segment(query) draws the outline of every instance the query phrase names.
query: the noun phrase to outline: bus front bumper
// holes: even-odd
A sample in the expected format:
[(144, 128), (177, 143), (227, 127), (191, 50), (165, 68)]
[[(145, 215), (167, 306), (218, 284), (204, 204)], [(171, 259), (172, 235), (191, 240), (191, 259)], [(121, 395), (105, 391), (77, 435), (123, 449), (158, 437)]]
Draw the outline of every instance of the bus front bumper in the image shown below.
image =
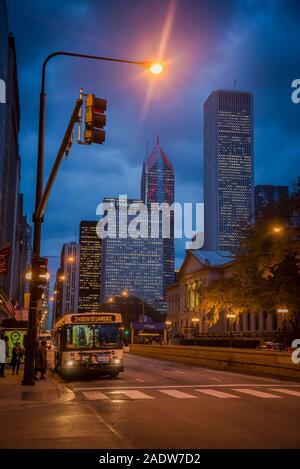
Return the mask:
[(125, 371), (124, 370), (124, 363), (94, 363), (82, 361), (80, 362), (66, 363), (64, 367), (64, 373), (71, 374), (89, 372), (96, 372), (100, 374), (113, 374)]

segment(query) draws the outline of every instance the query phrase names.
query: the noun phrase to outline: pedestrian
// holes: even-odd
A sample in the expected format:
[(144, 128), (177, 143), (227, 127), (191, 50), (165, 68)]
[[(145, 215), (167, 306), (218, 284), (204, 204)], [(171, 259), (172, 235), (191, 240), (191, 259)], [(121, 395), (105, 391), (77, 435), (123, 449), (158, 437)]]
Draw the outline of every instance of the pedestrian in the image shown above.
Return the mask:
[(45, 379), (45, 375), (47, 366), (47, 358), (46, 341), (42, 339), (41, 344), (41, 345), (37, 347), (36, 351), (35, 362), (35, 368), (34, 379), (37, 380), (37, 374), (39, 371), (41, 376), (40, 379)]
[(15, 347), (12, 350), (12, 360), (11, 358), (12, 374), (14, 375), (16, 370), (16, 373), (18, 376), (20, 367), (21, 360), (23, 357), (23, 351), (20, 345), (20, 342), (17, 342)]
[(4, 340), (5, 338), (5, 348), (6, 358), (6, 362), (8, 362), (9, 354), (9, 340), (8, 336), (5, 335)]
[(6, 360), (6, 345), (5, 336), (4, 332), (1, 332), (0, 337), (0, 377), (5, 377), (4, 372)]

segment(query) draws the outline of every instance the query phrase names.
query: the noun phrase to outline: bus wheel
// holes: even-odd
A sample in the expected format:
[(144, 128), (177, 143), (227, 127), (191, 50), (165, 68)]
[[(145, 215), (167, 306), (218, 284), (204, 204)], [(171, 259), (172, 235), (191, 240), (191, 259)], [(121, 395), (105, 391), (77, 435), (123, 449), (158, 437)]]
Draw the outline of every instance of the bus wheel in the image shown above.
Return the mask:
[(118, 376), (119, 372), (113, 372), (115, 373), (110, 373), (110, 377), (112, 378), (116, 378)]

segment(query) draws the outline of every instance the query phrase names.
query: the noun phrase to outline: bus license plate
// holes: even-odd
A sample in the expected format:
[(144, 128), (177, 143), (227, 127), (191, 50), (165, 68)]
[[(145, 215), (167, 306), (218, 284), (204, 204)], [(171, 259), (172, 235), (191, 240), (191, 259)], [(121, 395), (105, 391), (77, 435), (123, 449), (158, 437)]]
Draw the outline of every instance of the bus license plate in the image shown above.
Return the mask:
[(107, 363), (111, 360), (110, 359), (109, 355), (98, 355), (97, 358), (97, 362), (103, 363)]

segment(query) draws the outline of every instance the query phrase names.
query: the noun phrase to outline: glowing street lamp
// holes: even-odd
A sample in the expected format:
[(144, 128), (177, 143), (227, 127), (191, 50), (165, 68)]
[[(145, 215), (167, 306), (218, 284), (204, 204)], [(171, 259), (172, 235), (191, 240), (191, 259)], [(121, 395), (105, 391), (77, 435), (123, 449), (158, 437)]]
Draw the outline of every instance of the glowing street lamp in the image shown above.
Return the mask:
[(74, 257), (73, 256), (69, 256), (67, 260), (69, 261), (67, 262), (73, 263), (74, 261)]
[(25, 275), (25, 278), (27, 281), (31, 281), (32, 279), (32, 271), (30, 270), (28, 270)]
[(273, 232), (277, 234), (282, 232), (282, 228), (280, 226), (276, 226), (273, 228)]
[(122, 290), (121, 296), (124, 297), (128, 297), (128, 291), (124, 290), (123, 292)]
[(158, 74), (162, 73), (164, 68), (162, 64), (160, 63), (154, 63), (150, 66), (149, 70), (154, 74)]
[(112, 297), (111, 296), (108, 300), (109, 303), (113, 303), (114, 302), (114, 298)]

